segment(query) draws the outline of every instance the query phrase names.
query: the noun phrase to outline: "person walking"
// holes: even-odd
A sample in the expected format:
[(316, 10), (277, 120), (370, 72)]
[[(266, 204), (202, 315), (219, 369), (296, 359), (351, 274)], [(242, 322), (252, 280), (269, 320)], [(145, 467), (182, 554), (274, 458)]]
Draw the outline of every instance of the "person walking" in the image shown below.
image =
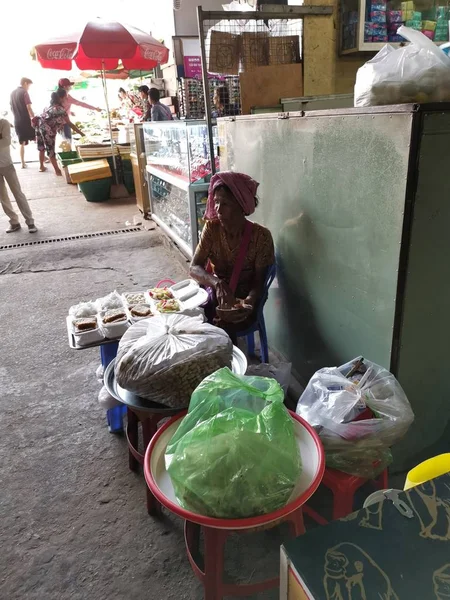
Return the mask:
[(151, 88), (149, 92), (149, 99), (151, 106), (151, 121), (162, 121), (173, 120), (173, 117), (169, 107), (165, 105), (160, 102), (160, 94), (158, 88)]
[(35, 140), (35, 133), (31, 123), (31, 120), (34, 116), (28, 91), (32, 83), (31, 79), (23, 77), (20, 82), (20, 86), (10, 94), (10, 104), (14, 119), (14, 125), (20, 144), (20, 156), (22, 168), (26, 168), (25, 157), (25, 147), (29, 142)]
[[(58, 90), (65, 90), (66, 94), (63, 100), (63, 106), (66, 111), (68, 117), (73, 116), (71, 109), (72, 105), (78, 106), (86, 109), (101, 112), (102, 109), (91, 105), (82, 101), (78, 100), (72, 96), (70, 94), (73, 84), (68, 78), (61, 78), (58, 82)], [(67, 122), (63, 128), (63, 135), (64, 139), (71, 143), (72, 139), (71, 127)]]
[(50, 106), (39, 116), (34, 117), (33, 124), (35, 127), (37, 143), (39, 152), (40, 170), (42, 172), (47, 171), (44, 162), (46, 153), (57, 175), (61, 177), (62, 173), (57, 163), (56, 158), (55, 145), (57, 133), (66, 125), (82, 136), (83, 132), (75, 125), (71, 123), (63, 104), (65, 98), (67, 94), (65, 90), (60, 88), (57, 92), (53, 92), (51, 96)]
[(34, 223), (33, 215), (27, 200), (21, 188), (14, 165), (12, 161), (10, 150), (11, 140), (11, 124), (5, 119), (0, 119), (0, 199), (1, 205), (5, 213), (10, 218), (10, 225), (6, 232), (7, 233), (17, 232), (21, 227), (18, 216), (14, 210), (11, 203), (6, 186), (6, 181), (15, 199), (18, 207), (24, 218), (30, 233), (36, 233), (37, 229)]

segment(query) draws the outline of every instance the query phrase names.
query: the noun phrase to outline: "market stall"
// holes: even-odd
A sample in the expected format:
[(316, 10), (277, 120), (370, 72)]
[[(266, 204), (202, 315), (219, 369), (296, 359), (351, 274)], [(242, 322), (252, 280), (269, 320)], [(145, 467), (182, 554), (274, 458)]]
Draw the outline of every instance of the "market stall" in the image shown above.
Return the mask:
[(196, 247), (203, 224), (203, 216), (205, 212), (209, 177), (211, 173), (209, 154), (208, 130), (205, 121), (173, 121), (171, 122), (147, 122), (143, 124), (146, 166), (152, 218), (179, 247), (186, 256), (191, 257)]

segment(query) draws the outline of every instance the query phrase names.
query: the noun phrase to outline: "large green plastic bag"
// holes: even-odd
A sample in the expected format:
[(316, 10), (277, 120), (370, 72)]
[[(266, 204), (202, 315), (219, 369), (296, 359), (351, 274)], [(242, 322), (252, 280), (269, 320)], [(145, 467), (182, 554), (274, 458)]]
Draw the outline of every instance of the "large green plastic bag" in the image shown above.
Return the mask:
[(298, 446), (295, 438), (293, 422), (283, 403), (284, 394), (279, 384), (273, 378), (236, 376), (227, 368), (223, 368), (204, 379), (193, 393), (188, 411), (166, 449), (165, 461), (178, 501), (184, 508), (203, 515), (220, 518), (242, 518), (265, 514), (284, 506), (288, 501), (301, 473), (301, 460)]

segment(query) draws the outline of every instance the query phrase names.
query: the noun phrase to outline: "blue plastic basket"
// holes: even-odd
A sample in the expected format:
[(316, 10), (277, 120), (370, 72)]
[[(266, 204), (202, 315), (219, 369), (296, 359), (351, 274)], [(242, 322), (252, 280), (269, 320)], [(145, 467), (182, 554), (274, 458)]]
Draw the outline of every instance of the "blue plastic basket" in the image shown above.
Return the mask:
[[(107, 410), (107, 419), (109, 431), (112, 433), (119, 433), (123, 431), (123, 418), (126, 413), (126, 406), (122, 404)], [(111, 361), (115, 359), (118, 351), (118, 342), (114, 343), (104, 344), (100, 346), (101, 363), (105, 369)]]

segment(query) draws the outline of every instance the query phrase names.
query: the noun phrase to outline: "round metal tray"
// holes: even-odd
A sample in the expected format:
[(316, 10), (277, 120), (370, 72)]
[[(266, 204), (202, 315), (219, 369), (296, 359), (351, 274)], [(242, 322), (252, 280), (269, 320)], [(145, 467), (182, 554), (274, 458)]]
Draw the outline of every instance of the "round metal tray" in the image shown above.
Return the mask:
[[(161, 413), (167, 416), (177, 413), (182, 409), (169, 407), (162, 404), (151, 401), (126, 390), (119, 386), (116, 380), (114, 371), (115, 359), (109, 363), (104, 372), (104, 384), (110, 395), (120, 402), (125, 404), (133, 408), (145, 411), (148, 410), (157, 413)], [(233, 349), (232, 366), (232, 370), (235, 374), (244, 375), (247, 369), (247, 359), (243, 352), (234, 345)]]

